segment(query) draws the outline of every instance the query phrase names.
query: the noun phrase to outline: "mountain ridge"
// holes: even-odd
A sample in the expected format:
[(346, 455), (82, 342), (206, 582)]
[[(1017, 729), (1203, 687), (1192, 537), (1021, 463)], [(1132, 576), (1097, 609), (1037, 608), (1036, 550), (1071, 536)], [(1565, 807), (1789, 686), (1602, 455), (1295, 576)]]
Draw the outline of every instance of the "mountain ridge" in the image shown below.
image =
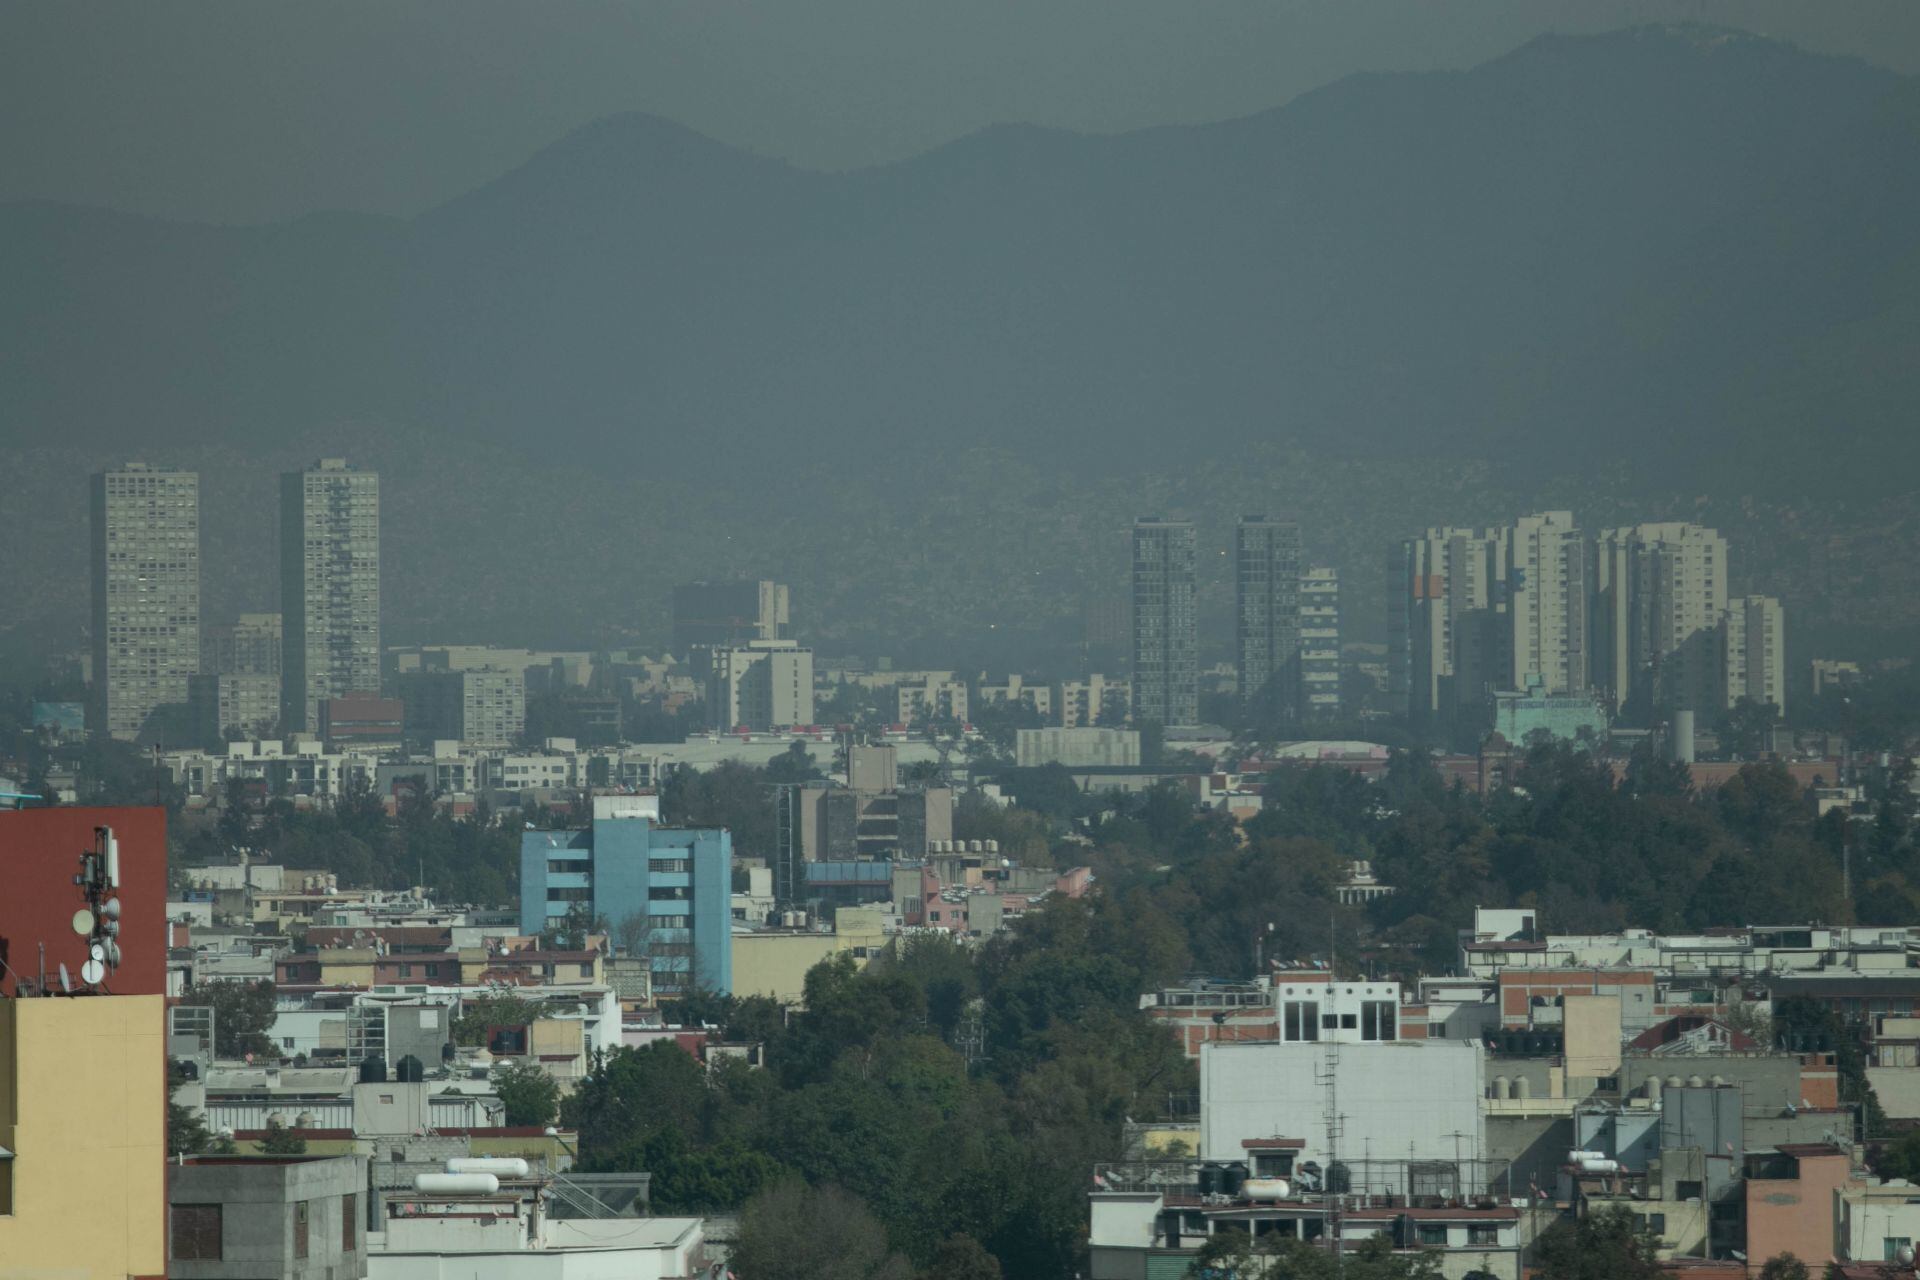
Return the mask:
[[(1469, 71), (1359, 75), (1234, 121), (1103, 134), (998, 125), (892, 164), (823, 172), (740, 151), (656, 116), (617, 116), (575, 132), (489, 183), (409, 220), (330, 213), (236, 229), (30, 202), (0, 208), (0, 345), (12, 358), (0, 405), (10, 435), (63, 446), (34, 483), (0, 474), (0, 508), (33, 511), (65, 465), (76, 504), (85, 467), (203, 447), (233, 469), (285, 465), (284, 445), (339, 437), (409, 482), (407, 535), (444, 577), (467, 547), (433, 542), (451, 528), (500, 574), (537, 579), (559, 555), (543, 522), (575, 488), (612, 543), (659, 546), (658, 580), (718, 571), (702, 540), (731, 538), (743, 507), (782, 529), (781, 547), (836, 555), (851, 580), (818, 586), (843, 632), (861, 610), (913, 598), (884, 560), (940, 478), (981, 504), (990, 473), (1019, 465), (1061, 481), (1024, 491), (1037, 510), (994, 510), (1047, 549), (1058, 510), (1123, 529), (1126, 511), (1087, 511), (1234, 458), (1321, 469), (1341, 492), (1300, 498), (1322, 514), (1352, 508), (1320, 553), (1373, 576), (1380, 546), (1416, 516), (1449, 521), (1442, 492), (1415, 503), (1399, 468), (1426, 458), (1435, 476), (1497, 468), (1515, 495), (1592, 474), (1598, 505), (1757, 495), (1778, 509), (1843, 494), (1878, 503), (1913, 490), (1920, 321), (1920, 82), (1850, 60), (1688, 29), (1543, 39)], [(483, 607), (423, 573), (403, 606), (427, 621), (511, 617), (516, 605), (490, 588)], [(33, 572), (84, 573), (75, 553), (23, 521), (15, 531)], [(0, 588), (71, 618), (71, 591), (0, 568)], [(665, 490), (712, 496), (668, 505), (684, 528), (665, 538), (640, 515)], [(458, 494), (431, 483), (434, 458), (471, 449)], [(1032, 557), (966, 530), (958, 510), (949, 534), (988, 556)], [(874, 511), (869, 564), (847, 537), (849, 511)], [(611, 553), (593, 548), (563, 566), (580, 590)], [(633, 478), (635, 511), (578, 467)], [(932, 558), (915, 571), (972, 577), (980, 568)], [(997, 593), (975, 583), (966, 610), (992, 610)], [(1273, 493), (1298, 494), (1293, 476), (1272, 474)], [(504, 513), (475, 526), (462, 504)], [(1403, 478), (1369, 486), (1368, 465)]]

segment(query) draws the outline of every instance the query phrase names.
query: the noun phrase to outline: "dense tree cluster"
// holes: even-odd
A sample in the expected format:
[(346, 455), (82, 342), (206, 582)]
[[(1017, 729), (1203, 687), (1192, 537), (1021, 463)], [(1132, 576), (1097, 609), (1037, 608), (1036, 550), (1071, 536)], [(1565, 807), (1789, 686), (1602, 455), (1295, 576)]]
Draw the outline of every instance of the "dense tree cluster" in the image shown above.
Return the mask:
[(333, 873), (343, 886), (397, 889), (422, 884), (438, 902), (495, 905), (516, 901), (521, 826), (500, 824), (484, 806), (471, 818), (456, 819), (425, 795), (403, 793), (397, 815), (390, 819), (372, 788), (363, 782), (350, 786), (332, 807), (302, 810), (282, 795), (260, 800), (235, 787), (224, 797), (215, 824), (193, 830), (178, 841), (174, 862), (187, 867), (224, 861), (232, 848), (251, 848), (262, 858), (293, 868)]
[[(1554, 931), (1679, 930), (1770, 921), (1906, 919), (1920, 906), (1920, 852), (1914, 840), (1911, 798), (1894, 769), (1884, 786), (1886, 818), (1867, 833), (1835, 813), (1817, 821), (1802, 789), (1778, 763), (1752, 762), (1711, 793), (1695, 793), (1684, 769), (1642, 755), (1617, 772), (1608, 762), (1567, 746), (1542, 745), (1514, 760), (1507, 782), (1484, 795), (1442, 779), (1424, 754), (1397, 751), (1377, 781), (1329, 765), (1287, 766), (1266, 773), (1264, 808), (1244, 825), (1194, 807), (1185, 791), (1171, 784), (1128, 799), (1078, 792), (1064, 770), (1008, 770), (1001, 780), (1022, 806), (1008, 811), (966, 800), (956, 816), (956, 834), (990, 836), (1028, 857), (1044, 844), (1059, 865), (1091, 864), (1107, 894), (1131, 903), (1141, 926), (1189, 948), (1195, 969), (1222, 977), (1251, 973), (1261, 957), (1324, 958), (1329, 951), (1383, 973), (1448, 971), (1457, 960), (1456, 935), (1478, 906), (1534, 905)], [(1359, 858), (1397, 891), (1363, 908), (1338, 906), (1336, 888)], [(1843, 841), (1849, 844), (1854, 893), (1850, 902), (1843, 885)]]
[[(1085, 1189), (1093, 1163), (1118, 1157), (1124, 1117), (1157, 1112), (1168, 1094), (1193, 1088), (1191, 1069), (1172, 1037), (1138, 1012), (1138, 993), (1177, 972), (1185, 953), (1152, 930), (1142, 932), (1118, 898), (1053, 901), (986, 946), (966, 949), (940, 937), (904, 942), (859, 973), (846, 955), (820, 964), (807, 977), (805, 1010), (787, 1021), (767, 1000), (702, 998), (681, 1012), (767, 1046), (764, 1071), (722, 1061), (710, 1072), (671, 1043), (607, 1052), (562, 1110), (577, 1129), (586, 1169), (650, 1169), (655, 1208), (679, 1213), (760, 1204), (768, 1221), (793, 1218), (789, 1178), (854, 1196), (884, 1229), (886, 1248), (873, 1253), (872, 1272), (889, 1274), (893, 1252), (919, 1267), (975, 1275), (989, 1254), (1013, 1277), (1057, 1276), (1070, 1270), (1085, 1234)], [(737, 1267), (750, 1280), (808, 1272), (751, 1269)]]

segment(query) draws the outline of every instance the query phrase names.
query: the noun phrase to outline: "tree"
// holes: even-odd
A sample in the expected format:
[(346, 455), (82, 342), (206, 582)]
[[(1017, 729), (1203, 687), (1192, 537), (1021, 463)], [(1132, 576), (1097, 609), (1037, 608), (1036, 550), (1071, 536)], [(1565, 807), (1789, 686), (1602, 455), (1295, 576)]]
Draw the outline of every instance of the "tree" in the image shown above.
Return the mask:
[(276, 1018), (275, 986), (271, 981), (247, 982), (214, 980), (189, 987), (182, 997), (181, 1005), (210, 1007), (214, 1010), (215, 1053), (217, 1057), (231, 1059), (251, 1056), (277, 1060), (281, 1055), (267, 1032)]
[(1559, 1222), (1540, 1235), (1534, 1247), (1535, 1274), (1541, 1280), (1658, 1280), (1662, 1273), (1657, 1261), (1658, 1240), (1635, 1215), (1621, 1207), (1586, 1216), (1575, 1223)]
[(788, 1181), (755, 1195), (744, 1209), (730, 1265), (742, 1280), (907, 1280), (913, 1273), (905, 1258), (891, 1249), (885, 1229), (861, 1200), (835, 1186), (809, 1187), (799, 1181)]
[(578, 1131), (581, 1164), (591, 1172), (648, 1167), (642, 1162), (645, 1145), (662, 1131), (671, 1131), (690, 1141), (703, 1137), (710, 1127), (712, 1098), (705, 1068), (675, 1042), (662, 1040), (638, 1049), (622, 1046), (597, 1055), (592, 1068), (565, 1102), (562, 1111), (568, 1126)]
[(1301, 1240), (1272, 1235), (1255, 1238), (1243, 1230), (1228, 1230), (1211, 1235), (1187, 1272), (1195, 1280), (1355, 1280), (1439, 1280), (1443, 1273), (1433, 1253), (1396, 1254), (1386, 1235), (1376, 1235), (1355, 1245), (1348, 1245), (1339, 1261), (1328, 1250)]
[(171, 1156), (207, 1153), (230, 1154), (235, 1148), (231, 1139), (214, 1135), (207, 1129), (201, 1114), (192, 1108), (175, 1102), (172, 1095), (186, 1081), (176, 1073), (169, 1073), (169, 1099), (167, 1109), (167, 1153)]
[(650, 953), (653, 929), (650, 917), (644, 913), (632, 913), (620, 920), (615, 927), (615, 936), (622, 956), (633, 958), (644, 958)]
[(281, 1156), (307, 1154), (307, 1141), (297, 1131), (290, 1129), (270, 1116), (260, 1146), (263, 1154)]
[(1723, 750), (1746, 760), (1756, 759), (1769, 752), (1771, 731), (1780, 718), (1780, 708), (1774, 703), (1757, 701), (1742, 695), (1725, 714), (1719, 726)]
[(821, 772), (805, 744), (797, 739), (789, 747), (786, 752), (770, 761), (765, 767), (766, 782), (776, 784), (793, 784), (802, 783), (821, 777)]
[(1768, 1259), (1758, 1274), (1758, 1280), (1810, 1280), (1809, 1267), (1791, 1252), (1784, 1252)]
[(557, 1112), (559, 1101), (559, 1086), (552, 1076), (533, 1064), (511, 1063), (493, 1072), (492, 1084), (504, 1107), (503, 1123), (508, 1126), (544, 1126), (552, 1122)]
[(498, 991), (463, 999), (460, 1013), (452, 1022), (452, 1037), (455, 1044), (470, 1047), (484, 1044), (489, 1027), (525, 1026), (548, 1016), (544, 1004), (507, 991)]
[(920, 1273), (919, 1280), (1002, 1280), (1002, 1269), (998, 1260), (969, 1235), (955, 1234), (941, 1243), (929, 1267)]

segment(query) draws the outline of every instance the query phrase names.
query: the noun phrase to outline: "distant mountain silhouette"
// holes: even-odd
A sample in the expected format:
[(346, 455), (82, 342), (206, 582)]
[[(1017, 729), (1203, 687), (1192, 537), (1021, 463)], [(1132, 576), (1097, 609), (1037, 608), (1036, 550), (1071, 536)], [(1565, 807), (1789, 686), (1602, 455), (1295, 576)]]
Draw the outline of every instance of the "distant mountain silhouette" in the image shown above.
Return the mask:
[(887, 459), (981, 448), (1061, 474), (1115, 476), (1273, 445), (1333, 458), (1489, 460), (1513, 483), (1605, 467), (1614, 484), (1717, 495), (1889, 494), (1912, 488), (1920, 435), (1920, 86), (1893, 73), (1718, 29), (1665, 27), (1539, 41), (1469, 72), (1356, 76), (1253, 118), (1107, 137), (997, 127), (898, 165), (827, 175), (744, 154), (658, 119), (622, 115), (579, 130), (494, 182), (412, 221), (325, 215), (260, 229), (189, 226), (46, 204), (0, 206), (0, 417), (10, 436), (100, 456), (212, 447), (247, 459), (349, 422), (488, 446), (533, 467), (559, 459), (750, 506), (806, 463), (828, 463), (840, 486), (809, 497), (819, 520), (896, 490)]

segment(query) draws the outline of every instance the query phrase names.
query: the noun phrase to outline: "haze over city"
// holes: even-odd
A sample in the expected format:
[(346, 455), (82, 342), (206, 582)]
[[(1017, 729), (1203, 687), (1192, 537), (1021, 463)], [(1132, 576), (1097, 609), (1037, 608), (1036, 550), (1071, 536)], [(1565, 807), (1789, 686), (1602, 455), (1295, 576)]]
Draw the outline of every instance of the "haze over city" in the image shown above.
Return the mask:
[(452, 1273), (670, 1280), (1913, 1280), (1920, 1227), (1920, 784), (1920, 9), (1890, 0), (1283, 0), (777, 3), (195, 2), (9, 6), (0, 36), (0, 867), (0, 1275), (421, 1280)]

